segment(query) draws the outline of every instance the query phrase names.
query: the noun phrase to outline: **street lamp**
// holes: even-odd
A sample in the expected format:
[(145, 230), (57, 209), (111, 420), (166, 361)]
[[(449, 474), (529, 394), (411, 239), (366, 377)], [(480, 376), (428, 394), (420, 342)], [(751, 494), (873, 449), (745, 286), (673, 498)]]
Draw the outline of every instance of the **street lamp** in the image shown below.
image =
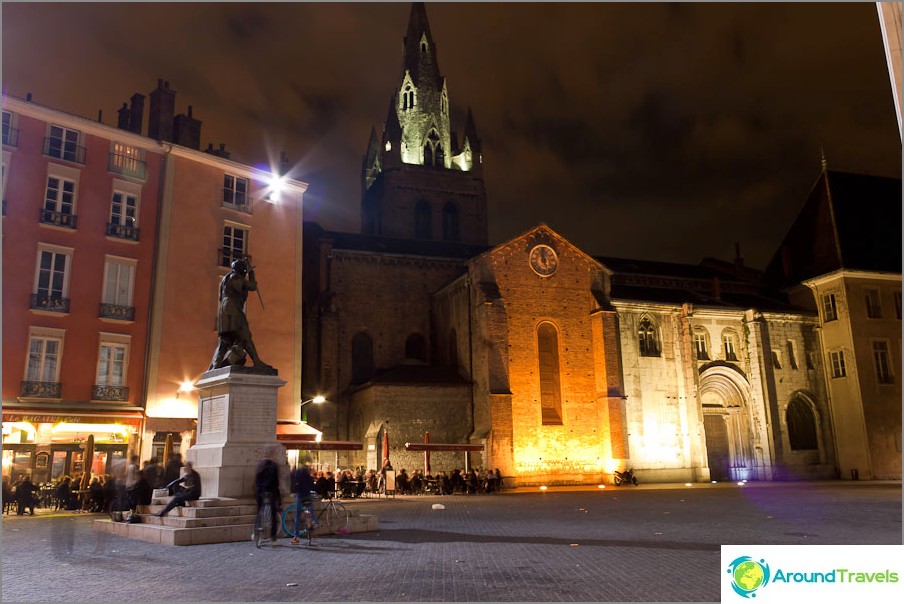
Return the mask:
[(306, 415), (306, 411), (304, 408), (306, 405), (311, 403), (318, 404), (323, 404), (326, 400), (323, 395), (317, 395), (311, 399), (304, 401), (302, 401), (300, 405), (302, 413), (302, 421), (306, 423), (307, 422)]

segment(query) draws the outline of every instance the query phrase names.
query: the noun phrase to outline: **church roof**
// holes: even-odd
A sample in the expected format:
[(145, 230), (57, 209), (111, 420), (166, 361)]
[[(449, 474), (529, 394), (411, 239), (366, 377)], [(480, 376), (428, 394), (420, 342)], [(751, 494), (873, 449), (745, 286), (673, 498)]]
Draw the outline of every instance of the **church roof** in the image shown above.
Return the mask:
[(902, 188), (901, 179), (827, 170), (823, 170), (796, 218), (766, 270), (767, 280), (777, 286), (790, 286), (810, 278), (843, 269), (898, 273), (902, 273)]

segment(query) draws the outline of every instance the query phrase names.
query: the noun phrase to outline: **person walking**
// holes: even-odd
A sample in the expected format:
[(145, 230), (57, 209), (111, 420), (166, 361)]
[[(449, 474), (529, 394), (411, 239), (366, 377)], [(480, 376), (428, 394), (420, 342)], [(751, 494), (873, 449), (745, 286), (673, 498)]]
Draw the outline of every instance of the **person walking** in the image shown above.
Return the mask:
[(278, 510), (281, 505), (281, 497), (279, 483), (279, 467), (269, 455), (258, 464), (255, 477), (255, 494), (259, 511), (263, 503), (264, 496), (268, 494), (271, 496), (271, 542), (275, 543), (277, 539), (278, 523)]
[(317, 525), (312, 504), (312, 493), (314, 490), (314, 481), (306, 464), (303, 464), (300, 468), (296, 469), (293, 475), (293, 488), (295, 495), (295, 501), (294, 536), (291, 542), (293, 544), (299, 544), (298, 534), (300, 527), (300, 520), (303, 513), (305, 512), (309, 513), (313, 522), (312, 529)]

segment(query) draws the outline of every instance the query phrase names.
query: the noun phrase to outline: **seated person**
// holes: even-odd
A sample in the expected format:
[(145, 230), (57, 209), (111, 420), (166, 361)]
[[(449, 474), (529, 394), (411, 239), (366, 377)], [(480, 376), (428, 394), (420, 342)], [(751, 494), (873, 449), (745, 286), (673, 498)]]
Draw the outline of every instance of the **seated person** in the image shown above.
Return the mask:
[(346, 471), (339, 472), (337, 482), (337, 489), (341, 497), (352, 497), (352, 488), (349, 475), (349, 470), (344, 470)]
[(199, 499), (201, 494), (201, 481), (199, 473), (194, 470), (191, 462), (185, 462), (183, 469), (184, 473), (182, 477), (174, 481), (167, 486), (177, 487), (177, 485), (182, 484), (181, 490), (177, 492), (163, 510), (157, 516), (161, 518), (174, 508), (178, 506), (184, 506), (187, 502)]
[(318, 471), (314, 489), (318, 496), (322, 499), (326, 499), (330, 498), (328, 481), (325, 475), (322, 471)]
[(396, 485), (398, 493), (403, 494), (409, 494), (411, 489), (409, 477), (404, 467), (399, 473), (396, 478)]

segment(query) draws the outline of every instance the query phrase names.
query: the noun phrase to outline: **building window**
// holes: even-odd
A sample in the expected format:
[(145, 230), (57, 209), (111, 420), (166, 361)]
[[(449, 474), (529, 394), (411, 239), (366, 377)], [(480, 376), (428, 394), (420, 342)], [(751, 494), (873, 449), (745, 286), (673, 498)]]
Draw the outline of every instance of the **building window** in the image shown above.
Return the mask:
[(247, 212), (250, 212), (249, 182), (248, 179), (236, 177), (228, 174), (224, 175), (223, 195), (222, 200), (223, 206)]
[(45, 141), (44, 155), (68, 161), (79, 163), (84, 163), (84, 147), (79, 145), (80, 139), (80, 134), (78, 131), (51, 124), (48, 130), (48, 135)]
[(787, 348), (788, 361), (790, 369), (798, 369), (798, 365), (796, 355), (794, 341), (788, 340), (786, 344)]
[(373, 342), (370, 336), (363, 332), (359, 332), (353, 337), (352, 344), (352, 383), (359, 384), (370, 380), (374, 372), (374, 357)]
[(138, 179), (142, 179), (146, 178), (146, 163), (144, 160), (144, 151), (138, 148), (127, 145), (121, 143), (113, 142), (109, 158), (109, 171), (118, 174)]
[(722, 340), (724, 352), (724, 360), (731, 361), (738, 362), (738, 342), (737, 337), (733, 331), (725, 331), (722, 336)]
[(21, 395), (28, 397), (51, 398), (60, 398), (60, 385), (59, 381), (60, 365), (63, 349), (63, 337), (65, 332), (61, 330), (45, 328), (31, 328), (29, 335), (29, 349), (24, 378), (21, 388)]
[(17, 147), (18, 139), (18, 131), (14, 126), (13, 113), (6, 111), (2, 111), (2, 144), (11, 147)]
[(877, 381), (881, 384), (894, 384), (894, 375), (892, 374), (887, 341), (881, 340), (872, 341), (872, 349)]
[(709, 360), (710, 358), (708, 351), (708, 332), (703, 328), (698, 327), (694, 329), (693, 337), (694, 339), (694, 344), (697, 360)]
[(233, 261), (245, 258), (247, 254), (249, 230), (235, 225), (228, 224), (224, 226), (223, 241), (223, 246), (221, 252), (221, 265), (225, 267), (229, 267)]
[(420, 200), (415, 207), (415, 238), (420, 239), (430, 239), (432, 234), (431, 215), (432, 213), (430, 205), (426, 200)]
[(881, 307), (881, 303), (878, 289), (868, 288), (864, 290), (867, 316), (869, 318), (875, 318), (877, 319), (882, 317)]
[(830, 358), (832, 369), (832, 378), (841, 378), (846, 377), (846, 371), (843, 351), (832, 351), (830, 354)]
[(559, 363), (557, 330), (551, 323), (545, 322), (539, 325), (537, 329), (538, 344), (541, 414), (541, 422), (545, 425), (562, 425), (560, 374)]
[(640, 355), (647, 357), (656, 357), (660, 356), (660, 348), (656, 328), (652, 321), (645, 316), (640, 322), (638, 328), (638, 339)]
[(893, 297), (894, 295), (894, 299), (896, 318), (901, 321), (902, 315), (902, 291), (895, 291)]
[(97, 369), (96, 384), (102, 386), (106, 385), (115, 386), (120, 386), (125, 385), (128, 350), (127, 345), (119, 343), (109, 342), (102, 342), (100, 346)]
[(402, 109), (406, 111), (414, 108), (415, 104), (415, 92), (410, 84), (406, 84), (402, 93)]
[(52, 248), (39, 249), (34, 288), (31, 304), (32, 309), (69, 313), (68, 285), (70, 260), (70, 252)]
[(139, 237), (139, 233), (137, 221), (138, 217), (138, 196), (121, 191), (114, 190), (112, 197), (110, 220), (107, 232), (110, 236), (137, 241)]
[(809, 404), (798, 398), (794, 398), (787, 408), (786, 415), (790, 445), (791, 450), (818, 450), (817, 426), (815, 416)]
[(41, 223), (72, 228), (76, 227), (75, 205), (76, 195), (76, 183), (72, 180), (54, 176), (48, 176), (43, 209), (41, 215)]
[(782, 369), (782, 366), (779, 352), (773, 349), (771, 351), (772, 363), (774, 369)]
[(443, 240), (446, 241), (456, 242), (460, 240), (459, 223), (459, 216), (457, 207), (454, 203), (450, 202), (443, 207)]
[(837, 311), (835, 295), (833, 294), (825, 294), (822, 296), (823, 318), (824, 323), (837, 320)]
[(424, 165), (429, 166), (444, 167), (444, 153), (442, 144), (436, 130), (431, 130), (424, 144)]
[(108, 257), (105, 266), (104, 286), (99, 316), (103, 318), (107, 318), (128, 321), (134, 320), (134, 310), (132, 303), (134, 279), (136, 264), (134, 260), (112, 257)]

